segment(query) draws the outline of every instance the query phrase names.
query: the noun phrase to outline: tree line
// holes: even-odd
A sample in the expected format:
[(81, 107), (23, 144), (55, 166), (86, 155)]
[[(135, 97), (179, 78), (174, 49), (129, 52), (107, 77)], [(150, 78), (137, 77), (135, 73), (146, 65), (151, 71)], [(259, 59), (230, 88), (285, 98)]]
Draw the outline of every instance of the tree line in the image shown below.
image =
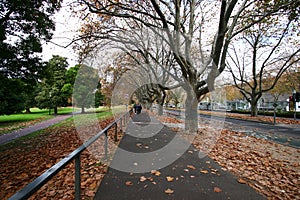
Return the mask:
[[(25, 110), (30, 114), (30, 108), (35, 107), (42, 109), (53, 109), (54, 114), (57, 114), (57, 107), (75, 106), (81, 108), (81, 112), (85, 112), (85, 108), (94, 107), (98, 107), (103, 104), (104, 98), (103, 94), (101, 92), (101, 86), (99, 77), (96, 70), (84, 65), (79, 64), (72, 67), (68, 68), (67, 58), (56, 55), (54, 55), (49, 61), (44, 63), (43, 69), (39, 75), (39, 79), (35, 81), (31, 81), (30, 84), (25, 80), (14, 78), (16, 79), (9, 79), (8, 87), (6, 92), (7, 98), (7, 105), (11, 104), (15, 106), (2, 106), (1, 110), (1, 114), (9, 114), (18, 113)], [(92, 82), (89, 84), (86, 82)]]

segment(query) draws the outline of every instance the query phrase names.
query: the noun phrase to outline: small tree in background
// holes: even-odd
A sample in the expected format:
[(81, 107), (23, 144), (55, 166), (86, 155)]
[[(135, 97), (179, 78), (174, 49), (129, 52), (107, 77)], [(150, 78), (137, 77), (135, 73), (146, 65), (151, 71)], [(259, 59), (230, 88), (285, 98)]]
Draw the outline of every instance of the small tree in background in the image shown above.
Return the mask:
[(97, 70), (91, 67), (84, 65), (80, 65), (79, 71), (74, 84), (73, 94), (74, 102), (76, 106), (81, 108), (81, 112), (84, 113), (86, 108), (94, 107), (99, 104), (97, 104), (95, 98), (95, 94), (97, 93), (99, 85), (99, 78)]
[(67, 95), (66, 95), (64, 87), (65, 83), (65, 74), (67, 70), (68, 64), (66, 60), (68, 59), (56, 55), (51, 58), (47, 64), (44, 74), (44, 78), (40, 84), (39, 89), (40, 90), (35, 99), (37, 101), (37, 105), (40, 109), (47, 108), (51, 109), (52, 107), (54, 110), (54, 114), (57, 114), (57, 108), (61, 106), (65, 106), (67, 103)]

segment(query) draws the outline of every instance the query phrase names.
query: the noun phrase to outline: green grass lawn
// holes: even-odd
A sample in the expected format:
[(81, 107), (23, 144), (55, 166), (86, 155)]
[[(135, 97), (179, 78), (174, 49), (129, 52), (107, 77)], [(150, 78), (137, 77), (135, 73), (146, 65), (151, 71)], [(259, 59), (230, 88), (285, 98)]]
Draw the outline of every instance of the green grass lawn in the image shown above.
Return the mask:
[[(25, 110), (23, 113), (10, 115), (0, 115), (0, 135), (3, 134), (7, 133), (36, 124), (37, 123), (50, 119), (54, 117), (53, 112), (53, 108), (51, 111), (49, 116), (49, 109), (44, 109), (32, 108), (30, 109), (31, 113), (25, 113)], [(73, 112), (80, 112), (81, 110), (80, 108), (66, 107), (60, 107), (62, 108), (58, 108), (58, 115), (69, 114)], [(105, 107), (100, 107), (92, 111), (96, 112), (97, 117), (98, 117), (108, 111), (109, 109)], [(84, 116), (87, 117), (87, 115)]]
[[(30, 140), (34, 138), (38, 138), (41, 134), (46, 134), (51, 133), (51, 130), (62, 127), (70, 127), (75, 125), (78, 126), (84, 125), (87, 126), (91, 123), (98, 119), (99, 120), (108, 118), (113, 116), (111, 110), (107, 109), (108, 108), (105, 108), (97, 110), (97, 113), (90, 113), (75, 115), (49, 127), (51, 129), (43, 129), (16, 139), (6, 144), (2, 145), (0, 145), (0, 152), (9, 149), (19, 146), (17, 147), (24, 145), (24, 141)], [(0, 118), (2, 117), (1, 115)], [(1, 122), (0, 125), (1, 127)]]
[[(5, 115), (0, 115), (0, 135), (3, 134), (32, 125), (48, 119), (50, 119), (54, 117), (54, 115), (49, 115), (49, 110), (45, 109), (31, 108), (31, 113), (26, 113), (24, 112), (19, 114)], [(58, 114), (66, 114), (74, 112), (72, 107), (65, 107), (63, 108), (59, 108), (58, 110)], [(51, 113), (53, 114), (53, 110)]]

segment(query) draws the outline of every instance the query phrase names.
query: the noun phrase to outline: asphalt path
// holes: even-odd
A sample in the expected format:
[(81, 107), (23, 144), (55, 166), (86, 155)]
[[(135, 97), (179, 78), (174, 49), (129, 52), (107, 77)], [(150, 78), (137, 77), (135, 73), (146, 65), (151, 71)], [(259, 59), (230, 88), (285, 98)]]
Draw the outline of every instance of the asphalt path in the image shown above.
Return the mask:
[[(215, 120), (224, 122), (224, 128), (239, 132), (242, 132), (249, 135), (270, 140), (286, 145), (291, 146), (296, 148), (300, 148), (300, 125), (290, 124), (277, 124), (261, 122), (233, 118), (227, 117), (222, 117), (211, 115), (199, 114), (199, 121), (211, 121)], [(172, 113), (178, 115), (178, 111), (167, 111), (168, 113)]]
[(107, 173), (102, 180), (94, 198), (96, 200), (125, 200), (129, 199), (134, 200), (200, 200), (198, 199), (212, 200), (219, 199), (254, 200), (267, 199), (246, 184), (240, 184), (237, 177), (224, 170), (214, 161), (208, 157), (198, 156), (203, 154), (196, 149), (186, 140), (177, 135), (176, 133), (153, 118), (149, 116), (145, 111), (140, 114), (133, 116), (132, 120), (127, 127), (126, 133), (120, 142), (119, 147), (114, 156)]

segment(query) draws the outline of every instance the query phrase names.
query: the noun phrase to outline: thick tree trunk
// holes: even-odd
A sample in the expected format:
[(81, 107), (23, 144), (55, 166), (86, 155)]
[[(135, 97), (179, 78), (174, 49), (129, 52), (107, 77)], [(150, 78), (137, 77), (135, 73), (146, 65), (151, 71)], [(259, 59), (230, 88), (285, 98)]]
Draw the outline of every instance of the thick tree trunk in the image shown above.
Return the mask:
[(83, 105), (81, 108), (81, 113), (85, 113), (85, 107)]
[(58, 113), (58, 111), (57, 107), (54, 107), (54, 114), (57, 115)]
[(146, 103), (145, 104), (145, 108), (148, 110), (152, 109), (152, 103), (148, 102)]
[(198, 102), (196, 98), (192, 97), (192, 95), (187, 95), (187, 98), (185, 104), (185, 130), (189, 132), (189, 133), (193, 133), (197, 132), (198, 128)]
[(158, 99), (157, 104), (158, 102), (158, 114), (159, 116), (163, 115), (163, 110), (164, 98), (162, 95), (162, 97)]
[(158, 114), (159, 116), (163, 115), (163, 105), (159, 104), (158, 105)]
[(252, 100), (251, 103), (251, 116), (254, 116), (252, 117), (257, 116), (257, 111), (258, 113), (257, 108), (257, 104), (256, 100)]
[(30, 108), (26, 108), (25, 114), (26, 113), (31, 113)]

